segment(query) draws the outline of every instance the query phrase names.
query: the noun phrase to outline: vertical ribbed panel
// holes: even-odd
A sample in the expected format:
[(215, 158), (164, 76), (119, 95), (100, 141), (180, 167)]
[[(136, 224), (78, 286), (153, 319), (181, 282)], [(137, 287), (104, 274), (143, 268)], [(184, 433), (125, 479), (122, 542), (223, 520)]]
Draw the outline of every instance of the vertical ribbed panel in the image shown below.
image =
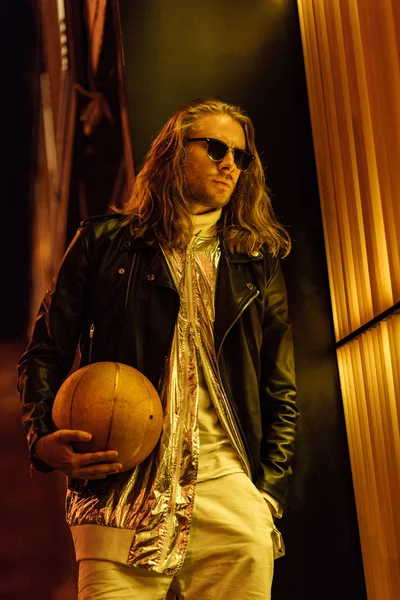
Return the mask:
[(298, 0), (317, 165), (322, 206), (336, 335), (338, 340), (400, 300), (400, 99), (400, 23), (395, 30), (394, 0), (344, 0), (340, 1)]
[(344, 407), (352, 465), (352, 469), (368, 594), (369, 600), (397, 600), (400, 596), (400, 416), (400, 315), (395, 315), (338, 350), (338, 358), (341, 377)]
[[(308, 90), (322, 211), (336, 339), (340, 340), (400, 301), (400, 1), (389, 0), (298, 0)], [(400, 596), (400, 419), (400, 316), (394, 316), (339, 349), (338, 356), (368, 595), (370, 600), (398, 600)]]

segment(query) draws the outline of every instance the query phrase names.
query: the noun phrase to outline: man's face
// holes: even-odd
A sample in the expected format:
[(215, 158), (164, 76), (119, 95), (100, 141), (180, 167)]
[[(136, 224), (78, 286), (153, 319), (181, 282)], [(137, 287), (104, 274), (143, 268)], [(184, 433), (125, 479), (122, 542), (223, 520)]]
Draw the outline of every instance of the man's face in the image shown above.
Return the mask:
[[(193, 142), (186, 145), (187, 159), (185, 167), (186, 182), (189, 196), (193, 206), (193, 214), (205, 213), (223, 207), (229, 202), (239, 177), (241, 171), (235, 166), (233, 153), (229, 150), (221, 161), (215, 162), (207, 156), (207, 142)], [(224, 114), (210, 114), (200, 120), (193, 130), (190, 137), (195, 138), (202, 137), (213, 138), (223, 141), (231, 148), (246, 149), (246, 141), (244, 132), (239, 122)]]

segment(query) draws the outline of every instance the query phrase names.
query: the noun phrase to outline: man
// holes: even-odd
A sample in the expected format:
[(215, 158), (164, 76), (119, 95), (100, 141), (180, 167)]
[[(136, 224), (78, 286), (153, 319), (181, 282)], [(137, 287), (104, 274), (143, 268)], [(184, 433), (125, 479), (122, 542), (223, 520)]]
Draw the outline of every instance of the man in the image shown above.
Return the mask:
[[(200, 99), (187, 105), (170, 119), (154, 141), (137, 178), (130, 204), (121, 214), (94, 218), (83, 223), (67, 252), (58, 275), (41, 306), (31, 342), (19, 365), (23, 415), (34, 468), (44, 471), (58, 469), (68, 476), (67, 519), (72, 531), (79, 568), (79, 598), (160, 600), (172, 593), (189, 600), (269, 599), (273, 570), (273, 516), (280, 516), (285, 503), (297, 416), (291, 335), (287, 317), (286, 294), (278, 257), (287, 253), (291, 242), (274, 217), (265, 187), (262, 167), (255, 146), (253, 124), (241, 109), (216, 100)], [(55, 430), (51, 418), (52, 399), (71, 368), (79, 341), (82, 366), (90, 362), (113, 361), (129, 364), (144, 373), (159, 390), (165, 414), (161, 440), (149, 458), (132, 471), (121, 473), (116, 452), (75, 454), (72, 442), (88, 439), (88, 432)]]

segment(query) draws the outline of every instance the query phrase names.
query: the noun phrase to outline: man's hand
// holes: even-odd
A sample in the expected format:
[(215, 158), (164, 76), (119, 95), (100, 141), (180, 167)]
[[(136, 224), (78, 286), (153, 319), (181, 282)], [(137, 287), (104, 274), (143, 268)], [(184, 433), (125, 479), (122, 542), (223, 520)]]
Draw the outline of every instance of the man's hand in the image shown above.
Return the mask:
[(111, 474), (116, 473), (121, 470), (122, 464), (117, 462), (118, 454), (116, 451), (95, 452), (82, 454), (74, 451), (72, 445), (75, 442), (80, 442), (91, 441), (91, 434), (83, 431), (62, 429), (38, 439), (35, 444), (34, 449), (35, 456), (51, 467), (60, 471), (70, 477), (85, 479), (97, 479), (104, 478)]

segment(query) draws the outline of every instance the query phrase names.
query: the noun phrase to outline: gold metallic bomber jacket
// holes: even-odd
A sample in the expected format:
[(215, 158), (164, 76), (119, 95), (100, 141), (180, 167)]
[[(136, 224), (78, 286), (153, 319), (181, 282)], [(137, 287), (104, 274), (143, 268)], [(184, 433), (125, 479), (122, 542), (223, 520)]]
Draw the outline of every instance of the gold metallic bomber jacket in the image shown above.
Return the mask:
[[(33, 467), (44, 473), (53, 470), (32, 455), (33, 446), (37, 439), (55, 430), (51, 415), (52, 404), (59, 387), (70, 371), (79, 343), (81, 356), (80, 366), (99, 361), (116, 361), (133, 366), (147, 376), (157, 389), (172, 342), (179, 306), (179, 297), (163, 253), (151, 233), (136, 240), (131, 234), (128, 225), (121, 225), (122, 215), (107, 215), (83, 221), (67, 251), (58, 274), (41, 304), (31, 340), (18, 365), (18, 389), (21, 396), (23, 425), (27, 436)], [(215, 298), (214, 340), (220, 376), (250, 464), (253, 483), (260, 489), (270, 494), (285, 507), (290, 464), (293, 452), (297, 416), (292, 337), (287, 315), (286, 290), (278, 259), (274, 258), (265, 250), (254, 256), (231, 254), (222, 249), (218, 270)], [(78, 491), (83, 481), (74, 479), (69, 481), (69, 488)], [(92, 323), (96, 324), (95, 337), (91, 336)], [(126, 475), (122, 473), (106, 479)]]

